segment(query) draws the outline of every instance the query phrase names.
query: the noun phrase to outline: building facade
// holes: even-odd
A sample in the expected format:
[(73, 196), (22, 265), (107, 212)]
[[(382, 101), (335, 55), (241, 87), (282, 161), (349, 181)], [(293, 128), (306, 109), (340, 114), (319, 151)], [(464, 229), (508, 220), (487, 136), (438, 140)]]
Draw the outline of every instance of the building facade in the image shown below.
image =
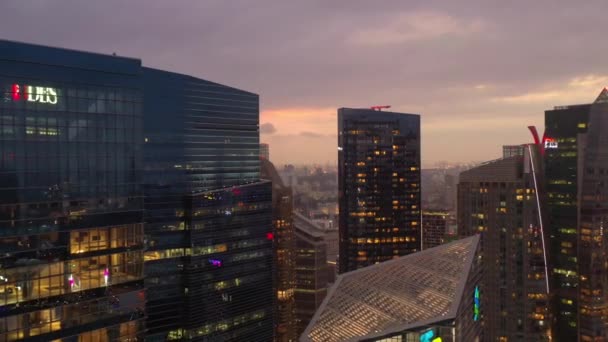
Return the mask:
[(141, 62), (137, 60), (5, 41), (0, 41), (0, 224), (0, 246), (2, 253), (0, 260), (0, 341), (107, 341), (140, 339), (144, 331), (143, 199), (140, 185), (142, 96), (138, 75)]
[(482, 294), (486, 293), (482, 318), (484, 325), (484, 341), (546, 341), (550, 339), (551, 318), (549, 308), (549, 280), (547, 264), (547, 234), (544, 224), (544, 200), (542, 186), (542, 159), (537, 145), (526, 145), (524, 156), (515, 156), (489, 162), (461, 173), (458, 188), (458, 232), (461, 237), (479, 234), (481, 238), (482, 257), (484, 261), (484, 269), (481, 287)]
[(423, 249), (426, 249), (438, 246), (444, 242), (444, 239), (447, 232), (447, 227), (450, 215), (455, 216), (445, 211), (423, 211), (422, 213)]
[[(551, 260), (552, 309), (555, 316), (555, 335), (559, 342), (577, 340), (579, 303), (578, 298), (579, 276), (578, 237), (580, 232), (579, 223), (579, 180), (582, 169), (579, 164), (579, 156), (583, 151), (583, 147), (578, 138), (586, 133), (588, 128), (590, 105), (576, 105), (578, 106), (560, 107), (545, 112), (545, 137), (551, 137), (544, 154), (548, 211), (551, 230), (550, 248)], [(557, 147), (554, 142), (558, 142)]]
[(605, 311), (608, 306), (608, 283), (606, 266), (608, 258), (603, 239), (603, 228), (608, 210), (608, 191), (605, 187), (608, 177), (608, 133), (608, 90), (604, 89), (593, 104), (558, 107), (545, 112), (545, 136), (543, 140), (545, 151), (545, 161), (547, 173), (547, 187), (551, 212), (552, 244), (552, 265), (553, 283), (555, 288), (554, 307), (556, 318), (555, 327), (558, 341), (578, 340), (583, 341), (596, 341), (608, 339), (608, 319)]
[(421, 250), (420, 199), (420, 115), (388, 112), (380, 112), (369, 109), (339, 108), (338, 113), (339, 212), (340, 247), (339, 260), (339, 272), (343, 273)]
[(307, 218), (300, 214), (294, 212), (294, 223), (296, 239), (296, 286), (295, 290), (296, 310), (297, 336), (301, 335), (325, 297), (327, 293), (330, 274), (331, 270), (328, 266), (327, 245), (323, 229), (315, 224)]
[(260, 180), (259, 135), (259, 98), (254, 94), (185, 75), (143, 68), (144, 109), (144, 177), (146, 236), (146, 273), (148, 328), (147, 340), (231, 340), (272, 341), (274, 330), (274, 310), (272, 199), (270, 182)]
[(525, 149), (525, 145), (503, 145), (503, 158), (507, 158), (515, 156), (523, 156)]
[(296, 260), (296, 243), (295, 230), (293, 222), (293, 204), (292, 189), (284, 185), (277, 171), (272, 163), (266, 159), (261, 158), (261, 178), (272, 182), (272, 218), (274, 234), (274, 261), (276, 296), (275, 307), (276, 323), (275, 342), (288, 342), (297, 340), (295, 301), (294, 292), (296, 284), (295, 264)]

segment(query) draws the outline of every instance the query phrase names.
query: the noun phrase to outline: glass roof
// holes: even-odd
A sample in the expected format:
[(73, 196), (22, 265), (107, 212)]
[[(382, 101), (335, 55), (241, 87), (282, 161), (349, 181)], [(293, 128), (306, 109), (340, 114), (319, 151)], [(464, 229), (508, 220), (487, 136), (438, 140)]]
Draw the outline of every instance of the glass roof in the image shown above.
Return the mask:
[(467, 238), (358, 270), (346, 273), (340, 276), (301, 338), (301, 341), (321, 341), (325, 342), (355, 340), (390, 329), (413, 326), (418, 322), (426, 322), (430, 320), (445, 320), (454, 318), (479, 240), (478, 235)]

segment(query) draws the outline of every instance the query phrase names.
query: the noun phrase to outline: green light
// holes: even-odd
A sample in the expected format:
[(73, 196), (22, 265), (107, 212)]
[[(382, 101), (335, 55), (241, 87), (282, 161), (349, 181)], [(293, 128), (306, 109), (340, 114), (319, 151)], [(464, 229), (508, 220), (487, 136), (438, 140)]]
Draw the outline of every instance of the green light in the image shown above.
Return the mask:
[(476, 286), (474, 292), (474, 315), (473, 317), (474, 321), (478, 321), (480, 316), (480, 293), (479, 288), (480, 287)]

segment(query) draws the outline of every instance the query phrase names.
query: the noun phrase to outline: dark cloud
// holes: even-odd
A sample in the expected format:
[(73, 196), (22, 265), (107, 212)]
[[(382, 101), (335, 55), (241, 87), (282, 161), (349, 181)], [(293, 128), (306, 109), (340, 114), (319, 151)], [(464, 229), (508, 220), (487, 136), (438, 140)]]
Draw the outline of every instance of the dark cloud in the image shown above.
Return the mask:
[(277, 132), (277, 130), (273, 124), (271, 123), (265, 123), (260, 125), (260, 133), (263, 134), (273, 134)]

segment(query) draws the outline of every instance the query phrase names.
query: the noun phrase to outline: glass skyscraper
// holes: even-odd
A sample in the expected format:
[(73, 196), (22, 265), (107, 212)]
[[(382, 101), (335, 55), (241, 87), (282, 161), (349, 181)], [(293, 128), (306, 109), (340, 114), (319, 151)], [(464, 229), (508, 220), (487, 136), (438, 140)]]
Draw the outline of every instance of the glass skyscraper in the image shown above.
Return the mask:
[(259, 140), (259, 95), (188, 76), (141, 67), (141, 60), (18, 43), (0, 40), (0, 251), (0, 341), (92, 341), (178, 340), (268, 341), (273, 338), (274, 320), (273, 258), (275, 238), (272, 222), (271, 182), (260, 181)]
[(578, 181), (581, 170), (578, 157), (583, 147), (578, 138), (587, 132), (589, 116), (590, 105), (575, 105), (577, 106), (559, 107), (545, 112), (545, 139), (549, 137), (544, 153), (547, 199), (550, 229), (550, 245), (552, 301), (552, 310), (555, 321), (554, 335), (558, 341), (570, 341), (577, 340), (578, 320), (578, 289), (579, 281), (578, 236), (579, 232), (578, 189)]
[(608, 90), (604, 89), (593, 104), (558, 107), (545, 112), (546, 131), (544, 140), (547, 177), (547, 187), (551, 212), (552, 236), (552, 271), (555, 290), (554, 307), (556, 318), (555, 330), (558, 341), (596, 341), (608, 339), (608, 320), (606, 312), (608, 305), (608, 268), (608, 255), (604, 240), (604, 227), (608, 211), (608, 191), (605, 185), (608, 180)]
[(375, 111), (371, 109), (361, 109), (339, 108), (338, 113), (339, 210), (340, 239), (339, 266), (340, 273), (346, 272), (421, 250), (420, 171), (420, 115)]
[(270, 182), (260, 182), (259, 137), (259, 100), (258, 95), (188, 76), (153, 69), (143, 68), (144, 109), (144, 177), (146, 236), (146, 271), (148, 340), (227, 340), (270, 341), (273, 336), (273, 308), (274, 298), (272, 264), (273, 256), (272, 199)]
[(140, 183), (141, 155), (139, 150), (141, 138), (142, 96), (139, 79), (140, 60), (29, 45), (0, 40), (0, 247), (0, 341), (96, 341), (133, 340), (142, 336), (145, 303), (143, 273), (143, 201)]

